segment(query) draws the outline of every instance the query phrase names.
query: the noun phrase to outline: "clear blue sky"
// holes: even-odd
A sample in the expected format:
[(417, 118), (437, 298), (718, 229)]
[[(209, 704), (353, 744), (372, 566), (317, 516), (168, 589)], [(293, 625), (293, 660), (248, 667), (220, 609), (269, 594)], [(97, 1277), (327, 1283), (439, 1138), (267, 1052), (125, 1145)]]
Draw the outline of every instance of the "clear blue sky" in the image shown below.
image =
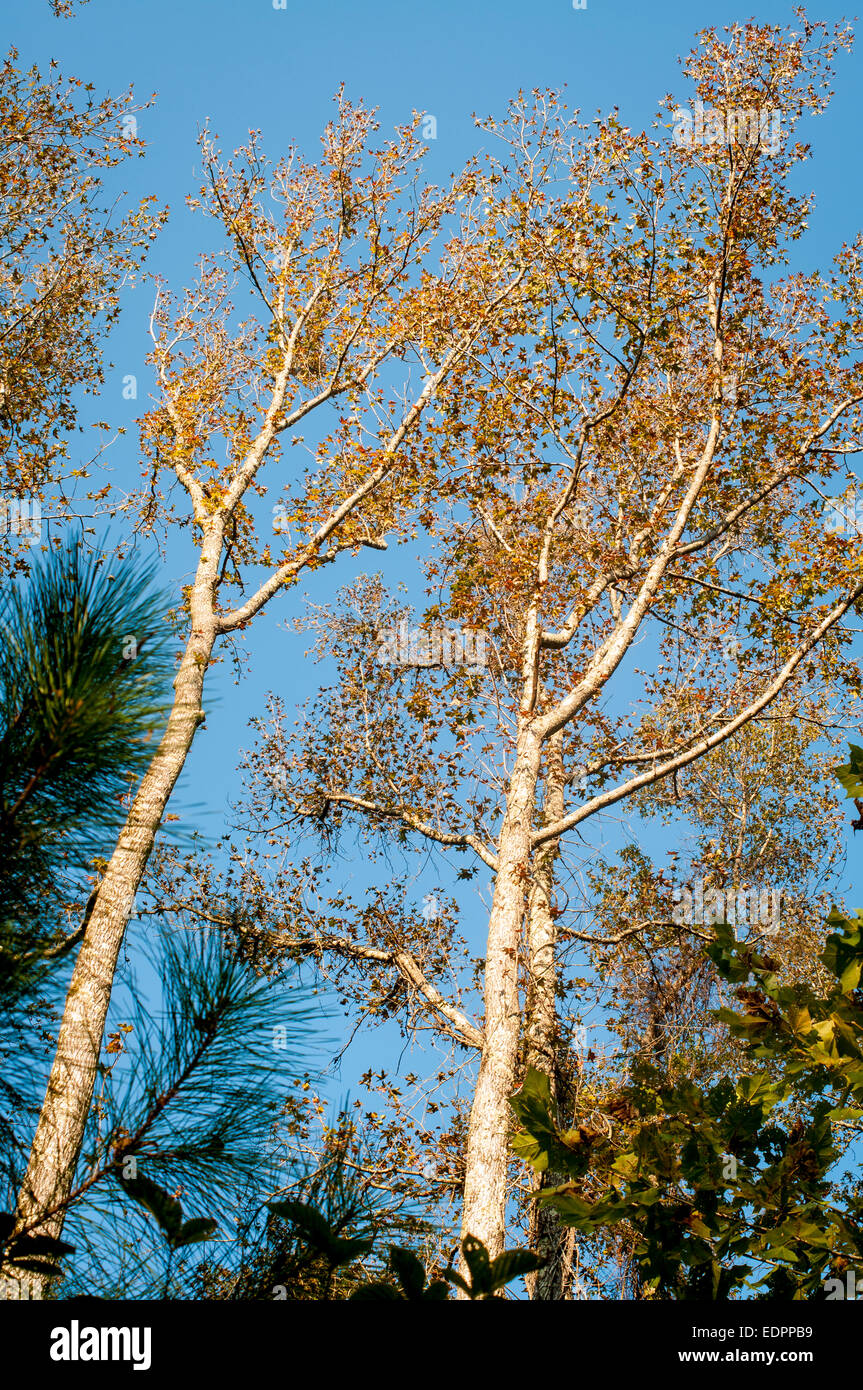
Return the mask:
[[(565, 87), (570, 104), (587, 116), (619, 106), (626, 124), (639, 129), (651, 122), (659, 99), (669, 91), (685, 92), (676, 58), (688, 51), (697, 28), (740, 20), (785, 23), (792, 19), (791, 4), (763, 3), (743, 8), (706, 0), (589, 0), (586, 10), (574, 9), (570, 0), (410, 3), (289, 0), (286, 9), (275, 9), (271, 0), (92, 0), (71, 20), (52, 19), (46, 0), (5, 1), (3, 31), (25, 65), (57, 59), (63, 72), (94, 83), (97, 93), (134, 86), (139, 99), (156, 93), (156, 105), (139, 119), (149, 155), (131, 168), (127, 183), (135, 195), (153, 192), (174, 211), (148, 263), (178, 289), (192, 278), (198, 223), (184, 208), (183, 198), (198, 188), (196, 131), (206, 118), (227, 149), (243, 140), (249, 128), (261, 128), (266, 150), (276, 158), (293, 139), (312, 155), (337, 85), (345, 81), (349, 96), (379, 106), (384, 130), (419, 108), (436, 116), (438, 130), (427, 167), (432, 179), (456, 169), (477, 146), (471, 113), (500, 113), (518, 88)], [(238, 749), (248, 742), (247, 717), (263, 709), (265, 692), (272, 687), (299, 701), (317, 684), (318, 672), (301, 661), (304, 640), (281, 627), (298, 608), (281, 600), (257, 619), (249, 640), (256, 655), (250, 675), (238, 690), (224, 667), (213, 673), (209, 702), (219, 699), (189, 761), (176, 808), (206, 806), (205, 828), (216, 834), (235, 780)], [(863, 226), (860, 132), (863, 127), (863, 50), (838, 57), (837, 95), (827, 114), (801, 133), (814, 144), (814, 157), (803, 175), (818, 192), (817, 209), (797, 254), (800, 268), (826, 264), (836, 247)], [(141, 405), (122, 400), (122, 378), (133, 372), (144, 382), (148, 293), (134, 294), (109, 347), (113, 364), (97, 416), (130, 427)], [(136, 436), (132, 427), (113, 457), (119, 469), (134, 467)], [(349, 558), (336, 574), (322, 576), (310, 591), (319, 596), (350, 577)], [(810, 7), (811, 18), (836, 22), (846, 12), (833, 4)], [(172, 553), (173, 583), (194, 563), (190, 553)], [(392, 578), (403, 577), (406, 556), (382, 563)]]

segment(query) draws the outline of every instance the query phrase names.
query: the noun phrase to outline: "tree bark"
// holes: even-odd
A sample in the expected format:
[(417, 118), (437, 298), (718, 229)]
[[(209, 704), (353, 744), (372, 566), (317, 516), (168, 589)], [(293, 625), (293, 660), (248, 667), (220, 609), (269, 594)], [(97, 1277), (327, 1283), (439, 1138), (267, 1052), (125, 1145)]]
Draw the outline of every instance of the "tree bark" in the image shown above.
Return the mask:
[[(526, 1003), (526, 1041), (525, 1064), (548, 1076), (553, 1100), (557, 1100), (557, 1054), (559, 1040), (556, 995), (556, 922), (553, 905), (554, 867), (559, 851), (559, 839), (543, 842), (534, 857), (527, 915), (528, 988)], [(530, 1219), (529, 1248), (544, 1259), (545, 1266), (525, 1280), (532, 1301), (564, 1300), (570, 1296), (574, 1231), (561, 1225), (557, 1211), (533, 1201)], [(552, 824), (562, 818), (564, 811), (565, 781), (562, 731), (558, 731), (547, 740), (543, 814), (543, 824)], [(535, 1191), (564, 1182), (563, 1175), (550, 1171), (540, 1176)]]
[(508, 1099), (514, 1090), (521, 1024), (518, 985), (518, 951), (524, 914), (532, 818), (540, 767), (541, 745), (532, 717), (520, 720), (516, 744), (516, 754), (499, 841), (498, 868), (489, 925), (486, 959), (484, 1043), (468, 1129), (462, 1232), (462, 1237), (473, 1236), (483, 1241), (492, 1259), (503, 1251), (505, 1239), (510, 1116)]
[(67, 994), (56, 1052), (17, 1207), (18, 1229), (58, 1237), (62, 1228), (91, 1105), (116, 964), (133, 903), (168, 802), (203, 717), (202, 700), (204, 674), (215, 643), (217, 627), (214, 599), (219, 538), (211, 533), (204, 542), (190, 601), (191, 631), (174, 684), (175, 697), (161, 742), (141, 783), (101, 883), (82, 941)]

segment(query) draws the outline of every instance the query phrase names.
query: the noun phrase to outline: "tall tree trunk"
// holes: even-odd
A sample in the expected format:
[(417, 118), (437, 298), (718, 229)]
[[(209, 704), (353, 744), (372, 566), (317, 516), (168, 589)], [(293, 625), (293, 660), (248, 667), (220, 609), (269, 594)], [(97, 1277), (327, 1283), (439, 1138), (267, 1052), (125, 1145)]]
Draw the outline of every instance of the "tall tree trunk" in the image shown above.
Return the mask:
[(161, 821), (202, 717), (203, 678), (217, 636), (213, 597), (219, 546), (212, 535), (205, 538), (190, 601), (191, 632), (174, 684), (175, 698), (161, 742), (143, 778), (103, 878), (80, 947), (67, 995), (55, 1056), (18, 1201), (18, 1228), (56, 1236), (60, 1233), (90, 1110), (117, 960), (137, 888), (143, 876)]
[[(557, 1065), (558, 1027), (556, 993), (556, 922), (553, 909), (554, 868), (559, 851), (559, 839), (542, 844), (534, 857), (527, 913), (528, 984), (526, 1004), (526, 1040), (525, 1063), (548, 1076), (553, 1099), (557, 1099)], [(571, 1285), (574, 1230), (561, 1225), (557, 1212), (534, 1201), (530, 1218), (529, 1248), (545, 1260), (544, 1267), (526, 1279), (530, 1298), (539, 1301), (568, 1299)], [(564, 813), (565, 774), (563, 762), (563, 733), (559, 731), (547, 740), (543, 811), (543, 824), (551, 824), (561, 819)], [(557, 1185), (564, 1180), (562, 1175), (550, 1171), (540, 1176), (536, 1190)]]
[(508, 1100), (514, 1089), (521, 1023), (518, 984), (518, 951), (524, 912), (533, 813), (542, 747), (531, 719), (521, 721), (517, 735), (516, 754), (498, 846), (498, 864), (486, 951), (484, 1043), (468, 1129), (462, 1236), (473, 1235), (484, 1242), (492, 1259), (503, 1251), (505, 1238), (510, 1115)]

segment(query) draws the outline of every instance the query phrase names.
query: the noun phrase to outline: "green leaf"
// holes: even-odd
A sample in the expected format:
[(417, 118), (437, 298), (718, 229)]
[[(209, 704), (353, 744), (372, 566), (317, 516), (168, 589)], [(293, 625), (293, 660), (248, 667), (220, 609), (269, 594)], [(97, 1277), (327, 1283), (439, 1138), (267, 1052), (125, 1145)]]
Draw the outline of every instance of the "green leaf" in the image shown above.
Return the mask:
[(427, 1286), (422, 1295), (423, 1301), (447, 1301), (449, 1298), (449, 1289), (447, 1283), (441, 1280), (434, 1280)]
[(524, 1249), (519, 1248), (501, 1253), (492, 1263), (490, 1273), (492, 1289), (498, 1290), (517, 1278), (541, 1268), (545, 1261), (533, 1253)]
[(391, 1246), (389, 1258), (390, 1267), (397, 1276), (407, 1299), (419, 1299), (424, 1291), (426, 1279), (425, 1270), (421, 1262), (413, 1252), (406, 1248)]
[(200, 1217), (191, 1219), (184, 1224), (172, 1241), (174, 1248), (178, 1248), (192, 1244), (199, 1243), (210, 1238), (217, 1231), (218, 1225), (216, 1219)]
[(639, 1165), (639, 1158), (634, 1152), (626, 1152), (619, 1155), (612, 1165), (612, 1171), (623, 1179), (630, 1180), (634, 1179), (638, 1171)]
[(852, 1121), (860, 1119), (863, 1115), (863, 1109), (856, 1107), (849, 1107), (839, 1106), (827, 1112), (827, 1118), (834, 1121)]
[(525, 1132), (511, 1140), (514, 1151), (540, 1173), (546, 1171), (553, 1159), (565, 1167), (572, 1158), (572, 1154), (559, 1132), (548, 1076), (530, 1066), (520, 1090), (509, 1099), (509, 1104)]
[(333, 1268), (348, 1264), (370, 1252), (374, 1243), (372, 1239), (340, 1237), (316, 1208), (310, 1204), (291, 1200), (269, 1202), (267, 1206), (272, 1213), (287, 1221), (305, 1239), (306, 1243), (323, 1256)]
[(847, 798), (858, 797), (863, 797), (863, 748), (849, 743), (850, 759), (848, 763), (834, 767), (834, 774), (845, 789)]
[(403, 1295), (392, 1285), (384, 1282), (370, 1282), (358, 1286), (350, 1295), (348, 1301), (404, 1301)]
[(324, 1248), (334, 1239), (334, 1234), (326, 1220), (316, 1208), (310, 1204), (292, 1200), (279, 1200), (267, 1203), (268, 1210), (287, 1221), (294, 1227), (300, 1230), (308, 1239), (309, 1243)]
[(762, 1113), (766, 1114), (784, 1099), (788, 1087), (780, 1083), (772, 1083), (769, 1073), (763, 1072), (758, 1074), (741, 1077), (735, 1088), (739, 1098), (752, 1105), (759, 1104), (762, 1108)]
[(349, 1264), (369, 1254), (373, 1248), (374, 1242), (372, 1238), (337, 1238), (326, 1253), (331, 1263), (336, 1266)]
[(822, 958), (827, 969), (839, 979), (841, 991), (848, 994), (858, 987), (863, 967), (863, 941), (859, 927), (832, 913), (828, 920), (841, 925), (841, 931), (832, 933), (827, 940)]
[(150, 1179), (142, 1175), (132, 1178), (127, 1178), (118, 1173), (116, 1178), (127, 1195), (151, 1213), (156, 1220), (160, 1228), (169, 1238), (174, 1239), (181, 1228), (183, 1215), (181, 1203)]
[(765, 1251), (765, 1257), (774, 1260), (784, 1263), (796, 1264), (799, 1258), (797, 1253), (787, 1247), (781, 1246), (772, 1247)]
[(511, 1147), (516, 1156), (522, 1159), (533, 1167), (536, 1172), (546, 1172), (550, 1162), (548, 1148), (528, 1133), (514, 1135), (511, 1142)]
[(653, 1205), (660, 1200), (662, 1193), (659, 1187), (650, 1187), (640, 1191), (631, 1193), (630, 1200), (640, 1206), (649, 1206)]
[(493, 1293), (491, 1275), (491, 1264), (487, 1249), (481, 1240), (469, 1235), (462, 1242), (461, 1249), (471, 1277), (471, 1291), (474, 1296)]
[(726, 923), (719, 923), (714, 926), (714, 940), (706, 948), (706, 953), (716, 966), (722, 976), (732, 982), (741, 982), (749, 978), (751, 971), (750, 960), (745, 947), (735, 939), (733, 927)]
[(446, 1279), (460, 1289), (470, 1297), (473, 1297), (471, 1286), (459, 1273), (452, 1269), (446, 1270)]

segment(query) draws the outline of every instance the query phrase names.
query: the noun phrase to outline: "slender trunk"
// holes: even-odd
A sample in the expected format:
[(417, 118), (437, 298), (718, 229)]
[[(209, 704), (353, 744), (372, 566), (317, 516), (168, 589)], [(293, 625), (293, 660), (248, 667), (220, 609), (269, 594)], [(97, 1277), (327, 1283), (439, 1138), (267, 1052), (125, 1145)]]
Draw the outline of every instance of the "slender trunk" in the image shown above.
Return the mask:
[(66, 999), (55, 1056), (18, 1201), (18, 1228), (56, 1236), (60, 1234), (90, 1111), (116, 963), (133, 903), (166, 808), (202, 718), (203, 679), (216, 637), (213, 594), (218, 546), (211, 536), (203, 546), (191, 599), (191, 633), (174, 684), (175, 698), (162, 739), (139, 788), (101, 884), (80, 947)]
[(518, 731), (515, 760), (498, 847), (498, 865), (486, 951), (484, 1043), (468, 1129), (462, 1236), (472, 1235), (483, 1241), (493, 1259), (503, 1251), (505, 1239), (510, 1114), (507, 1100), (514, 1090), (520, 1030), (520, 1015), (518, 985), (518, 950), (524, 913), (532, 818), (540, 766), (541, 744), (531, 721), (523, 722)]
[[(556, 923), (553, 908), (554, 866), (559, 850), (559, 840), (551, 840), (539, 847), (533, 862), (527, 916), (528, 985), (526, 1004), (526, 1064), (548, 1076), (553, 1099), (557, 1097), (557, 1063), (558, 1029), (556, 994)], [(530, 1218), (529, 1247), (545, 1260), (544, 1267), (526, 1279), (529, 1296), (536, 1301), (560, 1300), (568, 1297), (571, 1284), (574, 1231), (561, 1225), (557, 1212), (534, 1201)], [(546, 747), (546, 769), (543, 802), (543, 823), (550, 824), (561, 819), (564, 812), (565, 775), (563, 764), (563, 736), (560, 730), (548, 740)], [(564, 1180), (562, 1175), (550, 1171), (540, 1176), (536, 1190), (557, 1185)]]

